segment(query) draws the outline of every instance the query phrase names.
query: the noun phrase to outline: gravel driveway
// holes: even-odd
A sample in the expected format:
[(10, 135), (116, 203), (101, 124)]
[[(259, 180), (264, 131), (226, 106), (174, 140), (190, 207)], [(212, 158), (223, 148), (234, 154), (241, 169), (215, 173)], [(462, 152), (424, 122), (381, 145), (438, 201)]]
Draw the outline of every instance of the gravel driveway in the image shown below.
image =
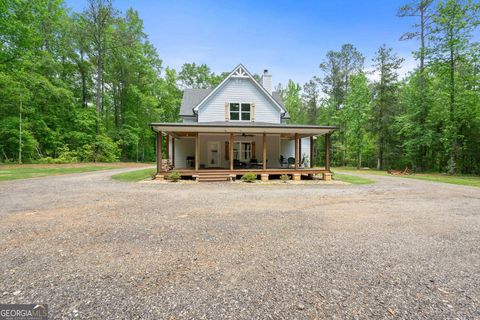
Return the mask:
[(110, 176), (125, 169), (6, 182), (0, 182), (0, 303), (49, 303), (51, 318), (107, 319), (287, 319), (480, 319), (480, 189), (476, 188), (397, 178), (370, 176), (378, 183), (371, 185), (256, 185), (220, 183), (181, 184), (127, 183), (110, 180)]

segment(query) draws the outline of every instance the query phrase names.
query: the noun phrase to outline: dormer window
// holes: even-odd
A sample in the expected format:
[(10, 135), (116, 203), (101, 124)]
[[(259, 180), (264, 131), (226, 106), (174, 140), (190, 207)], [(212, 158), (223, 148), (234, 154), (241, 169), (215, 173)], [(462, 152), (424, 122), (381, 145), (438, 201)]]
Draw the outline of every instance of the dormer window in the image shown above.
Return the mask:
[(247, 103), (230, 103), (230, 120), (233, 121), (250, 121), (251, 119), (251, 104)]

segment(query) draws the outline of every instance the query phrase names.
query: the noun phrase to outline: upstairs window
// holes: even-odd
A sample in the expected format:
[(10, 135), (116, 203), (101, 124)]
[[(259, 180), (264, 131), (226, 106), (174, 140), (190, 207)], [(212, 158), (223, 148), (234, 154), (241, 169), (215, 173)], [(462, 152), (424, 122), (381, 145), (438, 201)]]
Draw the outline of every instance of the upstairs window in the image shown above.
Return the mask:
[(233, 121), (250, 121), (251, 119), (251, 105), (248, 103), (230, 103), (230, 120)]

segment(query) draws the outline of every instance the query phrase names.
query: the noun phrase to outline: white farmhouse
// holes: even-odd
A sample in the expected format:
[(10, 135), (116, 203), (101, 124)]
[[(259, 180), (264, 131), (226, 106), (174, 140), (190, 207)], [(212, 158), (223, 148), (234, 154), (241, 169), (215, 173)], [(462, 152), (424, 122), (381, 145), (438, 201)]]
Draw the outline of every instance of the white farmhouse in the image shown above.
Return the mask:
[[(330, 150), (330, 135), (337, 127), (331, 126), (297, 125), (288, 123), (289, 116), (279, 93), (272, 91), (272, 76), (265, 70), (259, 83), (244, 66), (240, 64), (217, 87), (210, 89), (185, 89), (180, 110), (181, 123), (151, 123), (150, 125), (157, 133), (157, 178), (162, 179), (168, 171), (174, 169), (184, 176), (196, 177), (200, 181), (209, 181), (233, 179), (247, 172), (253, 172), (266, 181), (272, 176), (287, 174), (298, 180), (302, 177), (322, 173), (327, 180), (330, 176), (329, 160)], [(314, 141), (319, 136), (325, 136), (325, 149), (324, 168), (313, 168), (315, 154)], [(165, 158), (163, 152), (163, 143), (166, 143)]]

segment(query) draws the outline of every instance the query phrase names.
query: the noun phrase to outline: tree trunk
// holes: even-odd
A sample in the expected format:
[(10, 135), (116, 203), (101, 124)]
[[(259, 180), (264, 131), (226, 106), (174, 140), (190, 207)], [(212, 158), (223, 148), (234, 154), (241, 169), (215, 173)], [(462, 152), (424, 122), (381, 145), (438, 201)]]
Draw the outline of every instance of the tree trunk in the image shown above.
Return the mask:
[[(96, 89), (96, 100), (97, 122), (97, 134), (99, 133), (100, 129), (100, 121), (102, 102), (102, 93), (103, 71), (103, 60), (102, 62), (103, 56), (101, 40), (99, 40), (100, 42), (97, 47), (97, 66)], [(101, 33), (98, 38), (101, 39)]]
[(84, 64), (84, 53), (82, 49), (80, 52), (80, 61), (79, 70), (81, 78), (82, 90), (82, 104), (84, 108), (87, 108), (87, 80), (86, 82), (87, 77)]
[(377, 167), (377, 170), (383, 170), (383, 160), (384, 154), (383, 139), (380, 139), (378, 149)]
[(20, 99), (19, 118), (19, 157), (18, 161), (20, 165), (22, 162), (22, 94)]
[(360, 139), (360, 137), (357, 137), (357, 147), (356, 145), (357, 149), (357, 169), (360, 169), (362, 165), (361, 162), (362, 161), (361, 154), (362, 152), (361, 147), (361, 143), (359, 143)]
[(449, 174), (454, 175), (456, 171), (457, 145), (455, 117), (455, 78), (454, 69), (455, 67), (454, 52), (453, 48), (450, 48), (450, 111), (449, 109), (450, 117), (450, 131), (451, 145), (449, 165)]
[[(421, 43), (420, 52), (420, 74), (419, 78), (420, 100), (420, 124), (423, 131), (425, 131), (425, 124), (427, 116), (425, 90), (425, 17), (427, 6), (422, 2), (420, 8), (420, 17), (421, 21), (420, 30), (420, 39)], [(425, 160), (427, 151), (423, 143), (422, 143), (420, 147), (420, 162), (419, 160), (420, 167), (420, 171), (425, 170)]]
[(361, 152), (357, 151), (357, 169), (360, 169), (361, 167)]
[(115, 127), (118, 128), (119, 128), (119, 109), (118, 88), (116, 84), (113, 84), (112, 89), (113, 87), (113, 96), (114, 114), (114, 119)]
[(96, 102), (97, 122), (97, 135), (99, 132), (99, 124), (101, 108), (101, 71), (100, 67), (101, 63), (98, 63), (97, 66), (98, 70), (97, 68), (96, 87)]

